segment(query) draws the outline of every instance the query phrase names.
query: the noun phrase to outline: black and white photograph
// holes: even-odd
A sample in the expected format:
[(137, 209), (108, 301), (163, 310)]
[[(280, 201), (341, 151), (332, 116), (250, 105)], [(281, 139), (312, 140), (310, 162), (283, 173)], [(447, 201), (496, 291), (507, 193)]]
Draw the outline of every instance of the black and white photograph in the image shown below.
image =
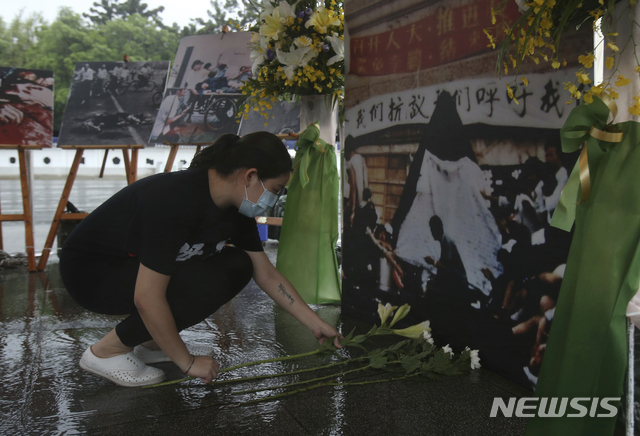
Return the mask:
[[(519, 106), (509, 105), (506, 91), (501, 92), (492, 80), (475, 79), (371, 98), (346, 113), (352, 122), (345, 142), (343, 190), (343, 307), (346, 312), (375, 321), (377, 303), (410, 304), (409, 324), (429, 319), (437, 342), (463, 347), (468, 345), (480, 349), (485, 365), (530, 389), (536, 385), (572, 236), (550, 225), (551, 218), (577, 156), (562, 153), (557, 127), (548, 121), (545, 128), (535, 126), (543, 119), (559, 119), (571, 110), (558, 104), (564, 91), (552, 75), (530, 75), (529, 101), (521, 101)], [(493, 93), (497, 99), (490, 105), (474, 96)], [(529, 102), (533, 99), (548, 103), (534, 109)]]
[(38, 145), (51, 148), (53, 131), (53, 106), (54, 96), (53, 92), (54, 78), (54, 71), (4, 67), (0, 67), (0, 143), (10, 145)]
[(130, 62), (77, 62), (59, 135), (59, 145), (130, 145), (147, 144), (163, 95), (169, 68), (170, 61)]
[(164, 95), (149, 139), (150, 143), (191, 144), (199, 144), (212, 142), (224, 133), (239, 133), (241, 119), (239, 113), (244, 98), (241, 92), (242, 83), (252, 75), (249, 45), (251, 32), (226, 33), (185, 37), (181, 39), (168, 82), (168, 87)]

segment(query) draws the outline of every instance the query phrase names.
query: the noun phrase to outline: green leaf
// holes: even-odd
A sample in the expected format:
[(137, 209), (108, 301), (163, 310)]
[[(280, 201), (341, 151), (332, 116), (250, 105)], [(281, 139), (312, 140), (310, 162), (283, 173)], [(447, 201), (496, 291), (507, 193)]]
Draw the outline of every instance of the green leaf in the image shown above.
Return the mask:
[(341, 343), (345, 344), (350, 342), (352, 340), (354, 332), (355, 332), (355, 326), (349, 333), (349, 334), (345, 336)]
[(388, 358), (383, 355), (379, 355), (374, 357), (370, 360), (369, 366), (373, 368), (378, 369), (385, 367), (388, 362)]
[(375, 349), (371, 351), (370, 351), (367, 356), (370, 358), (385, 354), (383, 353), (385, 352), (381, 349)]
[(358, 335), (353, 338), (351, 342), (356, 343), (361, 343), (365, 341), (368, 337), (365, 335)]
[(346, 346), (347, 346), (360, 349), (364, 351), (367, 351), (367, 349), (363, 346), (358, 343), (351, 342), (350, 344), (346, 344)]
[(422, 366), (422, 361), (421, 363), (420, 359), (415, 356), (404, 356), (401, 360), (401, 364), (407, 374), (409, 374), (417, 370)]

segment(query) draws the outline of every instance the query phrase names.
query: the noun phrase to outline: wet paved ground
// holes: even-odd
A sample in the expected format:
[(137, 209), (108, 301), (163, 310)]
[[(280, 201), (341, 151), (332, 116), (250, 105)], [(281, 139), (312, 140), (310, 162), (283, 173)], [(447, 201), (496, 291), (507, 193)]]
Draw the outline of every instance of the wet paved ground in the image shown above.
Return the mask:
[[(44, 246), (50, 228), (54, 213), (60, 200), (66, 180), (62, 179), (35, 179), (31, 188), (33, 203), (33, 215), (35, 250), (39, 254)], [(83, 211), (90, 212), (116, 192), (126, 186), (126, 182), (123, 176), (118, 178), (108, 179), (76, 179), (69, 198), (71, 203)], [(15, 179), (1, 179), (0, 184), (0, 198), (1, 210), (3, 214), (22, 213), (22, 205), (20, 181)], [(2, 222), (3, 250), (11, 254), (25, 251), (24, 222)], [(57, 261), (56, 250), (57, 246), (55, 242), (50, 257), (50, 261)]]
[[(233, 395), (234, 391), (284, 384), (284, 379), (270, 379), (242, 384), (206, 386), (197, 381), (150, 389), (124, 388), (80, 370), (78, 362), (84, 350), (111, 329), (121, 318), (88, 313), (72, 301), (61, 284), (55, 257), (50, 260), (45, 273), (29, 273), (22, 269), (3, 270), (0, 276), (0, 435), (63, 435), (86, 434), (109, 435), (470, 435), (523, 435), (525, 420), (518, 418), (489, 418), (493, 397), (530, 396), (530, 392), (484, 368), (462, 376), (445, 378), (436, 382), (401, 381), (361, 386), (329, 387), (295, 395), (278, 400), (248, 405), (242, 403), (280, 390), (255, 394)], [(215, 345), (217, 358), (223, 367), (256, 360), (313, 351), (318, 346), (311, 333), (278, 307), (252, 282), (241, 294), (204, 322), (182, 333), (185, 340)], [(327, 363), (331, 357), (315, 357), (284, 363), (274, 363), (226, 374), (224, 378), (280, 372)], [(345, 333), (356, 327), (356, 333), (365, 333), (370, 327), (341, 315), (339, 306), (314, 307), (324, 320), (336, 324)], [(156, 364), (172, 379), (183, 378), (181, 371), (171, 363)], [(100, 202), (100, 191), (89, 182), (87, 202)], [(21, 243), (5, 225), (5, 245)], [(41, 218), (36, 218), (37, 225), (49, 229), (44, 206)], [(274, 261), (277, 243), (270, 241), (265, 248)], [(52, 190), (54, 208), (62, 187)], [(306, 375), (286, 378), (287, 382), (306, 379)], [(79, 201), (78, 206), (87, 210), (93, 209)]]

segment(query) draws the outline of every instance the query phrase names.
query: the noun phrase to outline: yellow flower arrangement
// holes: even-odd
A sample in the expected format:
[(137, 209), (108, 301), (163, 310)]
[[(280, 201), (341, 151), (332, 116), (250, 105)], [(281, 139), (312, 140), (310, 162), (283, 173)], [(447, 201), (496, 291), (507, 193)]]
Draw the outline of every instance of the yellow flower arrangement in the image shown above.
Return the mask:
[[(483, 30), (489, 41), (488, 46), (498, 50), (497, 72), (507, 74), (513, 68), (518, 76), (522, 62), (528, 59), (537, 64), (543, 61), (556, 70), (568, 63), (558, 55), (563, 33), (571, 27), (588, 25), (604, 36), (602, 43), (611, 53), (604, 58), (604, 65), (609, 74), (602, 83), (595, 85), (589, 71), (594, 66), (595, 52), (591, 51), (578, 56), (578, 63), (583, 67), (576, 74), (576, 81), (563, 84), (573, 97), (568, 104), (581, 99), (589, 105), (595, 96), (601, 97), (606, 95), (613, 99), (618, 98), (617, 88), (629, 85), (630, 79), (619, 73), (618, 67), (621, 51), (616, 40), (618, 34), (614, 32), (603, 32), (603, 23), (613, 15), (616, 0), (567, 0), (559, 2), (555, 0), (503, 0), (491, 10), (493, 27)], [(508, 4), (515, 1), (522, 14), (515, 22), (508, 22), (506, 12)], [(640, 115), (640, 94), (634, 98), (635, 103), (629, 108), (629, 112), (635, 115)], [(626, 8), (636, 6), (637, 0), (622, 0), (627, 2)], [(513, 84), (507, 84), (507, 91), (511, 97)], [(634, 51), (636, 47), (635, 41), (630, 46)], [(624, 49), (627, 45), (628, 41), (620, 45)], [(640, 65), (635, 71), (640, 74)], [(640, 26), (635, 21), (633, 26)], [(502, 42), (497, 42), (503, 37)]]
[(305, 95), (330, 95), (333, 104), (342, 99), (344, 90), (344, 13), (342, 0), (323, 0), (279, 1), (263, 0), (259, 22), (249, 30), (253, 32), (251, 42), (251, 56), (253, 76), (245, 82), (241, 92), (246, 96), (241, 114), (246, 118), (253, 109), (268, 118), (267, 110), (273, 108), (272, 104), (279, 100), (291, 101)]

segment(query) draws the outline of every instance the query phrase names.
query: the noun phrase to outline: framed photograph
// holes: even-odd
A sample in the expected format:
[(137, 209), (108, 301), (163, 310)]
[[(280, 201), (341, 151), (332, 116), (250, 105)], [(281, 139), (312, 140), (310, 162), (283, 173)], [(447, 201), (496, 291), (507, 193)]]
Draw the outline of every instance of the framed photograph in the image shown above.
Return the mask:
[(53, 125), (53, 94), (54, 76), (53, 71), (16, 68), (8, 67), (0, 67), (0, 144), (13, 145), (39, 145), (45, 147), (52, 147)]
[(243, 99), (240, 89), (244, 81), (251, 76), (251, 66), (249, 45), (251, 32), (233, 32), (229, 33), (185, 37), (181, 40), (168, 81), (168, 86), (164, 95), (149, 139), (149, 143), (196, 144), (210, 143), (225, 133), (239, 134), (241, 119), (238, 115)]
[(146, 144), (152, 129), (162, 99), (169, 68), (169, 61), (129, 62), (77, 62), (59, 135), (59, 145), (123, 145)]

